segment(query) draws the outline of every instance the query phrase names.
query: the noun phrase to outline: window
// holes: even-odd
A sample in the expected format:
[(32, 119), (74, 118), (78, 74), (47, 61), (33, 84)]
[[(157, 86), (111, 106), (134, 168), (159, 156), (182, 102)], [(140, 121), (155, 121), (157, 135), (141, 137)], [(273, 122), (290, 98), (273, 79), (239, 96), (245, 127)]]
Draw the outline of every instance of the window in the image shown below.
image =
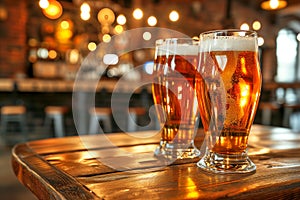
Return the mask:
[(291, 30), (287, 29), (281, 29), (278, 33), (278, 35), (276, 40), (276, 44), (277, 70), (277, 75), (274, 79), (278, 82), (293, 82), (299, 80), (300, 80), (300, 75), (299, 73), (300, 69), (299, 62), (297, 58), (299, 55), (298, 43), (296, 37), (296, 33)]

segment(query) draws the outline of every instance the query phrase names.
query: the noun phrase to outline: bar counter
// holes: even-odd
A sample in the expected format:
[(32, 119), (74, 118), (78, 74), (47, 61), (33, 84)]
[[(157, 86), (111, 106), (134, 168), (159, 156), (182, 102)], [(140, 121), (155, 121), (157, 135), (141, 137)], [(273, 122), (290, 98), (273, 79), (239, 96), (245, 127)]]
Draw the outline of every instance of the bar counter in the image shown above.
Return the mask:
[[(13, 91), (15, 87), (19, 92), (72, 92), (75, 81), (74, 80), (60, 79), (48, 79), (32, 78), (16, 79), (4, 78), (0, 78), (0, 91)], [(300, 82), (264, 82), (263, 85), (263, 89), (267, 91), (270, 90), (274, 90), (280, 88), (286, 89), (290, 88), (293, 89), (300, 89)], [(96, 91), (100, 91), (105, 88), (108, 92), (112, 92), (117, 84), (118, 80), (114, 79), (105, 79), (98, 82)], [(135, 88), (140, 85), (139, 81), (128, 81), (128, 84), (122, 84), (122, 87), (118, 90), (125, 90), (125, 91), (130, 89)], [(81, 81), (78, 85), (83, 84), (81, 88), (89, 88), (90, 84), (95, 82), (92, 80)]]
[[(36, 78), (28, 79), (30, 78), (22, 79), (12, 79), (6, 78), (8, 79), (0, 79), (0, 92), (11, 92), (15, 90), (19, 92), (71, 92), (74, 90), (75, 80), (53, 79), (34, 79)], [(83, 80), (76, 82), (76, 89), (87, 91), (94, 91), (94, 90), (98, 92), (102, 90), (106, 90), (107, 92), (111, 92), (115, 91), (116, 85), (118, 81), (114, 79), (107, 79), (103, 80)], [(127, 84), (118, 84), (117, 93), (118, 91), (125, 92), (129, 92), (134, 89), (139, 88), (134, 92), (138, 93), (139, 91), (145, 87), (141, 86), (140, 81), (128, 81)], [(149, 85), (144, 88), (149, 89)]]
[[(178, 160), (167, 166), (161, 167), (153, 165), (153, 152), (159, 141), (159, 135), (155, 131), (139, 132), (127, 134), (123, 133), (103, 134), (88, 136), (76, 136), (27, 142), (16, 145), (12, 152), (12, 165), (17, 178), (40, 199), (133, 199), (277, 199), (300, 199), (300, 134), (293, 132), (289, 129), (274, 127), (254, 125), (251, 131), (249, 143), (249, 154), (257, 167), (256, 173), (246, 174), (236, 174), (222, 175), (206, 173), (199, 169), (195, 163), (200, 159)], [(201, 145), (203, 138), (203, 133), (200, 128), (195, 140), (197, 146)], [(133, 167), (127, 169), (119, 170), (112, 166), (115, 164)], [(112, 145), (123, 150), (121, 154)], [(149, 153), (148, 157), (142, 156)], [(138, 137), (141, 135), (150, 137)]]

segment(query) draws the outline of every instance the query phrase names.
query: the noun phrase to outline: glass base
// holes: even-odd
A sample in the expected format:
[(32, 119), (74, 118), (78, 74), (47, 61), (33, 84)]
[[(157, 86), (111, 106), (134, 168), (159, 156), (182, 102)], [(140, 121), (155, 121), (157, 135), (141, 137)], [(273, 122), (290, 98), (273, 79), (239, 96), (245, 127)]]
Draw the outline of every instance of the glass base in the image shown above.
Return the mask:
[(195, 158), (200, 156), (200, 150), (198, 150), (195, 146), (193, 142), (188, 146), (185, 144), (186, 145), (180, 144), (182, 145), (176, 144), (171, 144), (166, 142), (162, 142), (161, 141), (160, 146), (157, 147), (154, 153), (157, 156), (166, 158), (171, 159), (180, 159)]
[(255, 164), (251, 161), (246, 152), (240, 153), (242, 154), (232, 155), (220, 154), (212, 152), (208, 152), (201, 159), (197, 164), (199, 168), (208, 172), (219, 173), (227, 174), (228, 173), (248, 173), (253, 172), (257, 169), (256, 168)]

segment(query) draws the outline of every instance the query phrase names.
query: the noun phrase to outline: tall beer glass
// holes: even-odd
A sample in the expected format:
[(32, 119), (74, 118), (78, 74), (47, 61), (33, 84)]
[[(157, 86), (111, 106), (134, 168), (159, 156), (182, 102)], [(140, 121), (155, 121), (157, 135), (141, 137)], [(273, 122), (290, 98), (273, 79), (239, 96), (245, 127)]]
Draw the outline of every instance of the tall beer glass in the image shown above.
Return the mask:
[(256, 170), (256, 166), (249, 158), (247, 154), (247, 146), (250, 129), (253, 122), (258, 104), (261, 88), (261, 75), (258, 57), (257, 35), (254, 31), (231, 30), (220, 30), (200, 34), (200, 41), (198, 73), (199, 77), (196, 84), (199, 105), (201, 118), (206, 138), (206, 151), (204, 157), (196, 164), (201, 168), (207, 171), (218, 173), (244, 173)]
[(172, 159), (193, 158), (199, 156), (200, 152), (194, 145), (194, 137), (196, 132), (197, 124), (196, 124), (199, 113), (195, 87), (196, 69), (198, 58), (198, 41), (196, 41), (191, 38), (169, 38), (169, 39), (156, 40), (156, 49), (154, 63), (154, 80), (152, 88), (153, 97), (159, 119), (162, 127), (161, 134), (161, 140), (160, 144), (156, 150), (154, 155)]

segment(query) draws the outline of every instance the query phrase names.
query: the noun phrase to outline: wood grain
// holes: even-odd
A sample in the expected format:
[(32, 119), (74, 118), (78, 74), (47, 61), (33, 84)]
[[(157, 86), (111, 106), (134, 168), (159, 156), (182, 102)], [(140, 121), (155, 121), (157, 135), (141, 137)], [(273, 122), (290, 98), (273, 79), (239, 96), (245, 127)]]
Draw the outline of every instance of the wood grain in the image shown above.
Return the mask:
[[(184, 160), (179, 160), (167, 166), (156, 166), (152, 153), (159, 141), (159, 135), (153, 131), (134, 133), (137, 135), (129, 135), (121, 133), (91, 136), (59, 138), (28, 142), (15, 146), (12, 153), (13, 168), (19, 180), (27, 187), (40, 199), (256, 199), (300, 199), (300, 134), (295, 133), (288, 129), (255, 125), (252, 130), (249, 142), (249, 155), (257, 167), (256, 172), (244, 175), (238, 174), (222, 175), (203, 172), (195, 164), (200, 159)], [(106, 164), (110, 162), (132, 167), (128, 170), (117, 170), (113, 167)], [(203, 138), (203, 133), (200, 129), (195, 140), (200, 149)], [(148, 134), (154, 137), (141, 138)], [(114, 146), (118, 146), (117, 152)]]

